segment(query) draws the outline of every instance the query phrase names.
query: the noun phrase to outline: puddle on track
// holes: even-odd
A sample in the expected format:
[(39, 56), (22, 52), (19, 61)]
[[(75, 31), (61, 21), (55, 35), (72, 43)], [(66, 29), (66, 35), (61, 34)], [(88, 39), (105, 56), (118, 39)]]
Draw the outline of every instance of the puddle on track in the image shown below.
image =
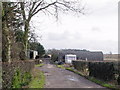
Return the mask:
[(48, 68), (53, 68), (53, 65), (48, 64), (47, 67)]
[(79, 79), (73, 76), (69, 75), (68, 75), (65, 77), (69, 80), (74, 81), (79, 81)]
[(48, 73), (44, 73), (44, 75), (49, 76), (50, 76), (52, 75)]

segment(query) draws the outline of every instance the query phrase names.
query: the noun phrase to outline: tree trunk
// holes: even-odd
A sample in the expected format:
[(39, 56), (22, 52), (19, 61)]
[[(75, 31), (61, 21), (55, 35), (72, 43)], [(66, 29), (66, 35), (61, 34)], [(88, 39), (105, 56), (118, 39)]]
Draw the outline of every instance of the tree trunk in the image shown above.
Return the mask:
[[(4, 47), (4, 56), (5, 56), (5, 58), (3, 58), (3, 61), (7, 61), (7, 62), (10, 62), (11, 61), (11, 40), (10, 41), (9, 28), (7, 27), (6, 21), (4, 22), (4, 26), (3, 26), (3, 35), (5, 36), (3, 37), (4, 39), (3, 39), (4, 44), (3, 44), (4, 46), (3, 47)], [(5, 41), (4, 41), (5, 40)]]
[(2, 2), (0, 2), (0, 49), (1, 47), (0, 52), (0, 61), (2, 61), (2, 15), (1, 17), (2, 13), (2, 9), (3, 10), (2, 6)]
[(25, 29), (24, 34), (23, 40), (24, 48), (23, 50), (25, 55), (25, 59), (29, 58), (28, 57), (27, 52), (28, 54), (28, 39), (29, 27), (29, 21), (25, 21), (24, 31)]
[[(7, 18), (8, 20), (7, 15), (5, 15), (4, 18), (6, 20), (2, 21), (2, 54), (3, 58), (2, 56), (2, 61), (9, 62), (11, 61), (11, 45), (10, 32), (8, 25), (8, 23)], [(6, 9), (7, 7), (1, 9), (5, 12)], [(3, 12), (2, 15), (3, 17)], [(1, 4), (1, 6), (2, 6), (2, 5)], [(4, 10), (4, 9), (5, 9), (5, 10)]]

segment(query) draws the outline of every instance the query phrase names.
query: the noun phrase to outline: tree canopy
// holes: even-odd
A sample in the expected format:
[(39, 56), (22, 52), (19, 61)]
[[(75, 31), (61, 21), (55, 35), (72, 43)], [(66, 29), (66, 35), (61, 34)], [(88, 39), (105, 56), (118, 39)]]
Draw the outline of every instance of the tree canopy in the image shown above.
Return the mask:
[(41, 57), (45, 54), (45, 50), (43, 46), (44, 45), (39, 44), (41, 43), (35, 42), (30, 42), (30, 48), (31, 50), (35, 50), (38, 51), (38, 55)]
[[(76, 0), (69, 0), (71, 1), (65, 0), (38, 0), (35, 2), (2, 2), (3, 7), (2, 12), (2, 20), (3, 38), (2, 37), (3, 45), (3, 50), (2, 50), (4, 58), (3, 57), (3, 61), (11, 61), (11, 58), (16, 54), (17, 54), (18, 57), (18, 54), (22, 52), (22, 53), (24, 57), (23, 59), (26, 60), (27, 58), (27, 53), (28, 49), (32, 48), (32, 45), (30, 48), (28, 47), (30, 43), (29, 38), (33, 37), (31, 36), (33, 35), (29, 35), (31, 31), (30, 24), (31, 20), (36, 14), (40, 12), (41, 13), (47, 13), (54, 16), (58, 19), (59, 12), (61, 12), (65, 13), (70, 12), (80, 14), (84, 14), (84, 6), (82, 6), (80, 1)], [(34, 43), (36, 46), (37, 44), (36, 48), (38, 51), (41, 56), (44, 52), (44, 49), (42, 45), (39, 43)], [(15, 50), (14, 46), (15, 47), (16, 45), (17, 49)], [(15, 51), (19, 51), (20, 52), (15, 53)]]

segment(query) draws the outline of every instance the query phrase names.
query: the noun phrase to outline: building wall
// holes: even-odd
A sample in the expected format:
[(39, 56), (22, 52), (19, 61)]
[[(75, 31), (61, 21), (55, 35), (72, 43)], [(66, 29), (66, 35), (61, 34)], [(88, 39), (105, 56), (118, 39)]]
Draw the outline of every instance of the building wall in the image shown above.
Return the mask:
[(66, 55), (65, 56), (65, 63), (72, 63), (72, 60), (76, 60), (76, 55), (68, 54)]
[[(28, 57), (29, 59), (35, 59), (38, 54), (38, 51), (34, 51), (34, 50), (28, 50)], [(31, 56), (31, 55), (33, 55)], [(31, 57), (32, 57), (32, 58)]]
[(33, 59), (35, 59), (38, 54), (38, 52), (37, 51), (33, 51)]

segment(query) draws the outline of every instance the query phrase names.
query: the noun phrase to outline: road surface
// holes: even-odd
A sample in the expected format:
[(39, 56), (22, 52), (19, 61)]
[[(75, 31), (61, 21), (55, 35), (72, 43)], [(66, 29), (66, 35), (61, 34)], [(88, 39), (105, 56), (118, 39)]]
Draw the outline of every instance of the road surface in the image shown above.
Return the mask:
[(45, 88), (105, 88), (101, 86), (93, 82), (92, 82), (81, 76), (67, 70), (61, 69), (62, 68), (58, 68), (54, 65), (49, 63), (46, 63), (43, 67), (39, 67), (37, 68), (44, 72), (44, 73), (46, 77), (46, 82), (45, 80), (46, 84), (45, 82)]

